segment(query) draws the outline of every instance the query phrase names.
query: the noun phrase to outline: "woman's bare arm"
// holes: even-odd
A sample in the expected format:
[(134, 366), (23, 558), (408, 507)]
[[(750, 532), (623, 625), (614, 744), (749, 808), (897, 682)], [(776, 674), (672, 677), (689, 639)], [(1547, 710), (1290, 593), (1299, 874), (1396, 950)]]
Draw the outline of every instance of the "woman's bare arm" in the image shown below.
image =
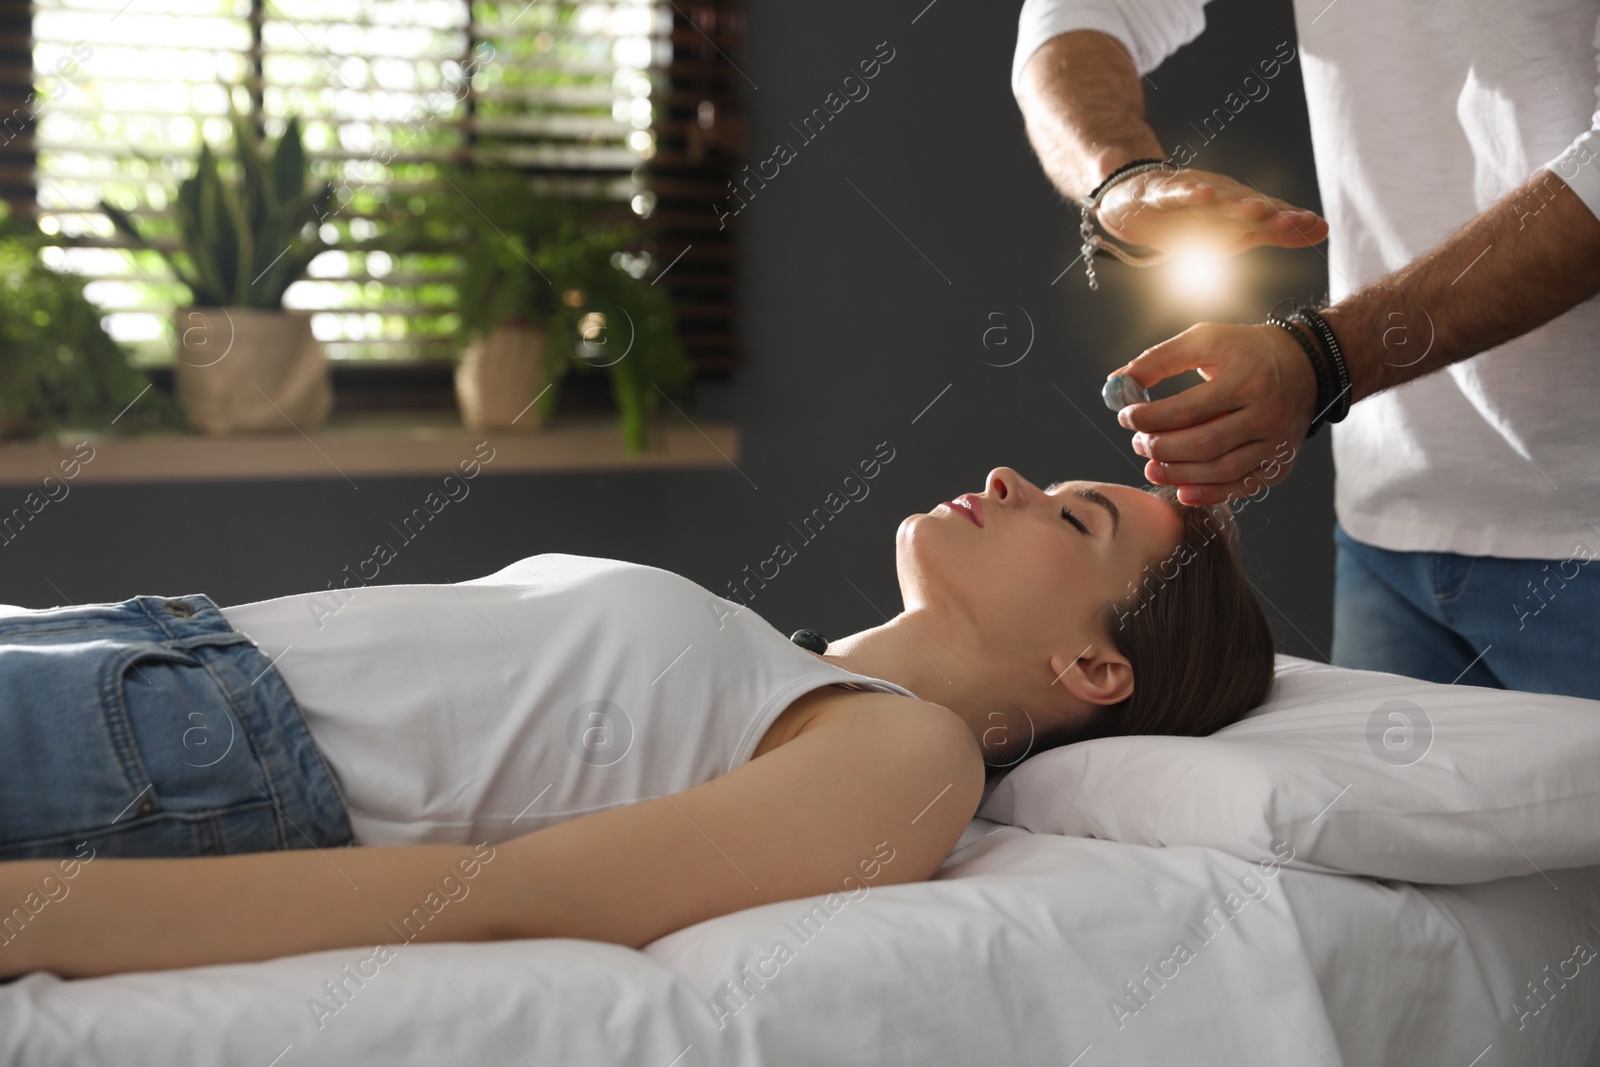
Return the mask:
[[(889, 694), (852, 694), (848, 714), (819, 716), (789, 742), (732, 772), (694, 788), (564, 822), (492, 847), (434, 845), (288, 852), (180, 859), (97, 859), (82, 866), (69, 896), (43, 910), (0, 953), (0, 975), (41, 969), (78, 976), (264, 959), (326, 949), (419, 941), (576, 937), (639, 947), (683, 926), (759, 904), (868, 886), (926, 879), (946, 857), (978, 806), (985, 780), (981, 756), (967, 726), (947, 709)], [(45, 861), (0, 863), (0, 905), (7, 907), (55, 865)]]
[[(503, 862), (504, 848), (442, 845), (286, 851), (212, 857), (140, 859), (98, 857), (82, 865), (67, 894), (39, 911), (0, 950), (0, 978), (42, 969), (71, 977), (263, 959), (331, 948), (406, 942), (409, 930), (421, 930), (416, 940), (482, 940), (484, 874)], [(54, 861), (22, 860), (0, 863), (0, 905), (9, 913), (55, 869)]]

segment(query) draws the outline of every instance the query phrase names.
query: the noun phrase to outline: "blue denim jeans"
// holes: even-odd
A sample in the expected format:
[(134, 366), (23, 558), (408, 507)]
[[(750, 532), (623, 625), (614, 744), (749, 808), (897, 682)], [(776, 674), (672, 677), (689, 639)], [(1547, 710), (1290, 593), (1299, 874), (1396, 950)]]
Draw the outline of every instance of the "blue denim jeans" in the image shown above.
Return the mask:
[(0, 616), (0, 859), (72, 856), (84, 841), (100, 856), (185, 856), (347, 845), (353, 840), (343, 797), (279, 673), (245, 635), (234, 630), (209, 597), (194, 594), (175, 598), (140, 596), (123, 602), (26, 611)]
[(1575, 555), (1565, 560), (1518, 559), (1439, 552), (1398, 552), (1356, 541), (1335, 524), (1336, 564), (1333, 663), (1339, 666), (1390, 672), (1430, 681), (1600, 698), (1600, 560), (1575, 540)]

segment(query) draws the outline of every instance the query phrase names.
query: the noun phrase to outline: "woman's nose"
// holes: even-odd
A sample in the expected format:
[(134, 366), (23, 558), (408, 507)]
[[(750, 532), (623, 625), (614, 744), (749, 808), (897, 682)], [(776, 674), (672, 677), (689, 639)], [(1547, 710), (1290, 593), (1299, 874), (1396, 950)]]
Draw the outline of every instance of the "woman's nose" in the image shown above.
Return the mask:
[(1022, 477), (1012, 468), (1002, 466), (992, 469), (987, 476), (984, 492), (993, 494), (996, 499), (1003, 500), (1013, 496), (1017, 491)]

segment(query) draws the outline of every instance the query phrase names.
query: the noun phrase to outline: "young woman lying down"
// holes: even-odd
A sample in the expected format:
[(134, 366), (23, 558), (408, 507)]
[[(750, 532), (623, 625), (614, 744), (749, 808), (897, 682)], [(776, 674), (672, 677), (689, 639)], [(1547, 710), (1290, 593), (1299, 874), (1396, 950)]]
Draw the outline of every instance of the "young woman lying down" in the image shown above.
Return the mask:
[(900, 522), (895, 561), (905, 610), (888, 621), (810, 652), (742, 605), (665, 570), (607, 559), (547, 552), (467, 583), (326, 590), (221, 609), (203, 595), (0, 613), (0, 860), (0, 977), (44, 969), (69, 977), (262, 959), (320, 950), (421, 941), (575, 937), (637, 947), (688, 925), (763, 903), (930, 878), (973, 817), (989, 777), (1052, 745), (1114, 733), (1209, 734), (1263, 700), (1273, 674), (1272, 636), (1240, 568), (1228, 509), (1183, 506), (1168, 488), (1070, 481), (1043, 488), (1000, 466), (983, 489)]

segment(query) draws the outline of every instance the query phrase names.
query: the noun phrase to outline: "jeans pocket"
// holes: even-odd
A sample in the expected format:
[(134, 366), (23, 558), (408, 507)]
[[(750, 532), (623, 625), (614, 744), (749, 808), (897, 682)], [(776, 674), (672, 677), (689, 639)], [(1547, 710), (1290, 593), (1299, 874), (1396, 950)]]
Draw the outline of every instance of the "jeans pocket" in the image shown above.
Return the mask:
[(1441, 606), (1456, 600), (1464, 593), (1477, 565), (1477, 558), (1453, 553), (1440, 552), (1431, 554), (1431, 577), (1435, 602)]
[[(67, 856), (85, 840), (101, 855), (148, 856), (205, 854), (219, 851), (219, 818), (276, 826), (272, 805), (261, 785), (265, 779), (233, 703), (197, 651), (141, 640), (78, 640), (38, 646), (6, 646), (0, 654), (0, 806), (0, 858)], [(274, 828), (261, 847), (282, 847)]]

